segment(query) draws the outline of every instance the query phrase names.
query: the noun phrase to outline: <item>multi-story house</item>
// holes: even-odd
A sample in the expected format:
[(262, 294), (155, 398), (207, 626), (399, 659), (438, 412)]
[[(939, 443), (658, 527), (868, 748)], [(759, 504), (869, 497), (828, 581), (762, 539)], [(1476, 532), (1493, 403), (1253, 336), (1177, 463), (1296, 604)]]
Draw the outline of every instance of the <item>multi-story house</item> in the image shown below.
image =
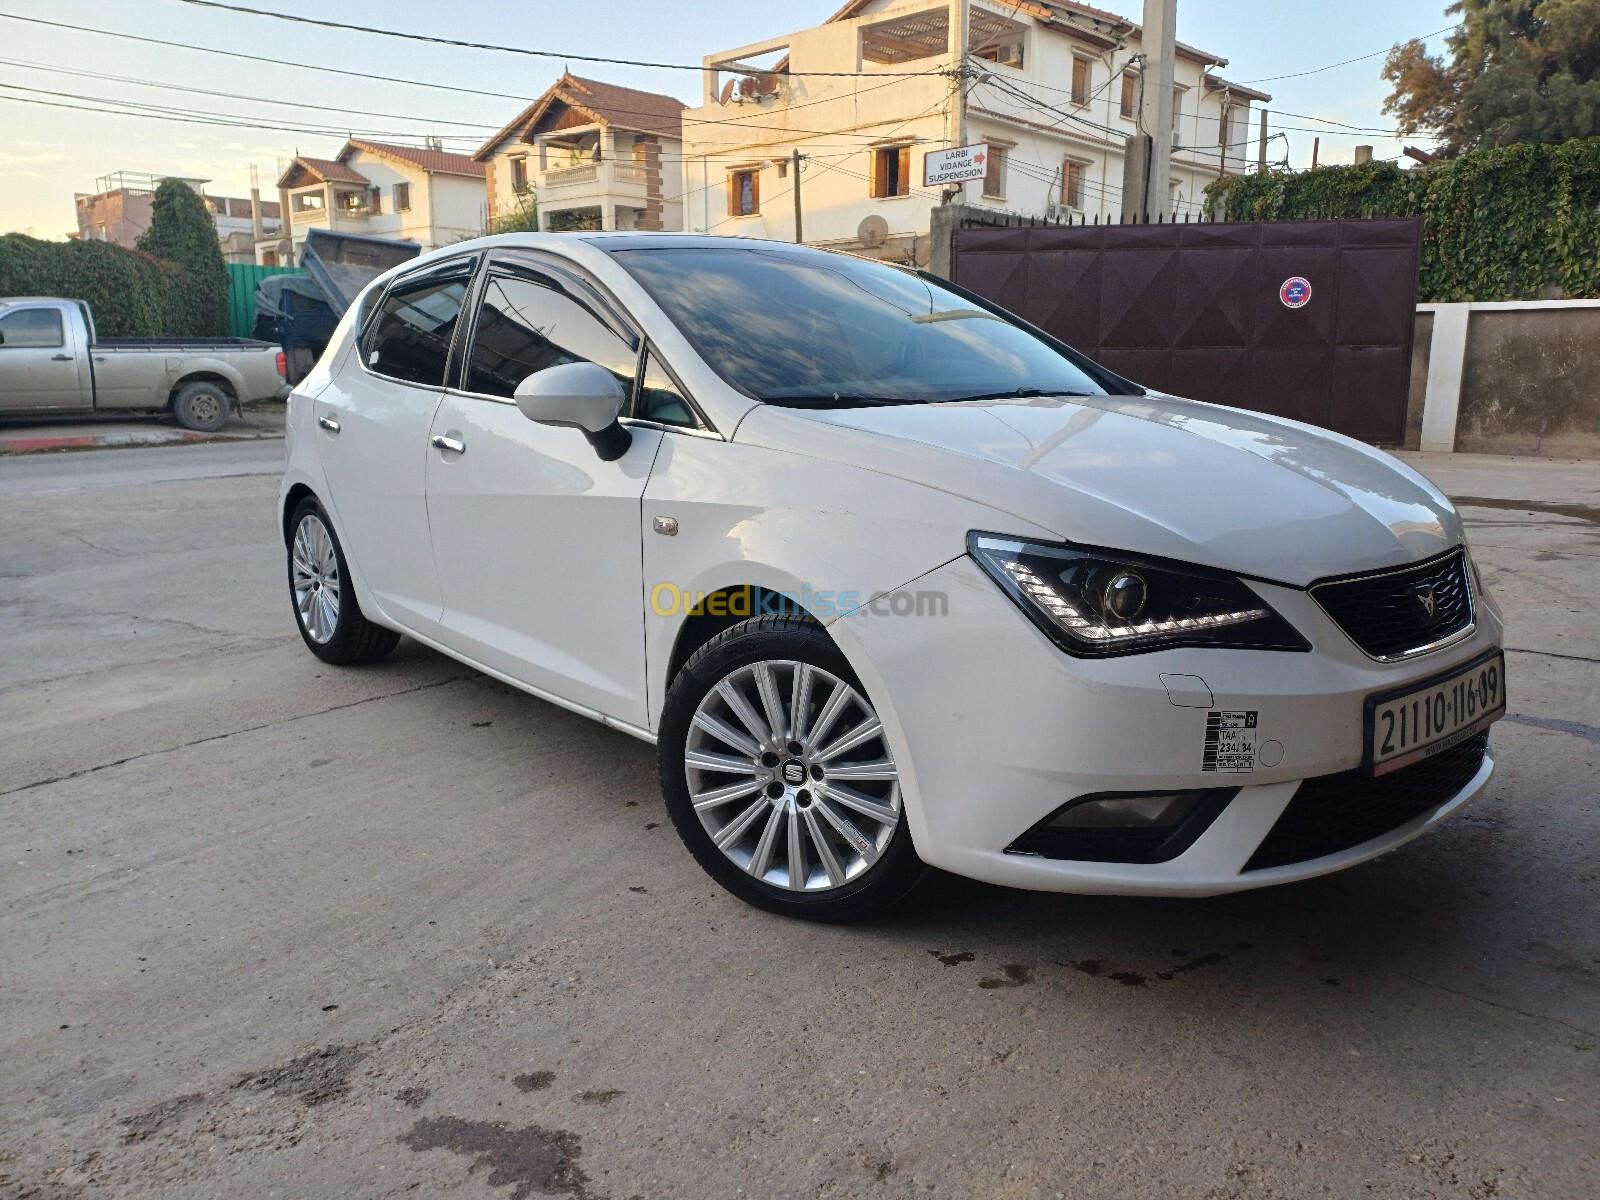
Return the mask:
[(280, 204), (287, 223), (280, 237), (258, 244), (258, 262), (297, 263), (308, 230), (315, 228), (416, 242), (425, 251), (482, 234), (487, 229), (483, 165), (467, 155), (448, 152), (434, 146), (419, 148), (352, 139), (333, 160), (297, 156), (279, 179)]
[(487, 169), (488, 215), (493, 228), (536, 201), (540, 230), (611, 229), (681, 230), (683, 209), (682, 102), (674, 98), (573, 76), (567, 73), (472, 156)]
[[(96, 193), (75, 196), (79, 239), (111, 242), (133, 249), (150, 224), (155, 190), (166, 176), (120, 171), (96, 179)], [(216, 226), (226, 261), (246, 263), (255, 261), (253, 246), (258, 222), (263, 235), (276, 232), (280, 224), (279, 203), (250, 198), (215, 196), (204, 192), (208, 180), (182, 177), (181, 181), (200, 194)]]
[[(793, 152), (802, 154), (800, 179), (803, 240), (905, 261), (926, 262), (931, 209), (948, 198), (1017, 215), (1113, 220), (1120, 211), (1125, 140), (1136, 133), (1143, 95), (1141, 27), (1115, 14), (1066, 0), (995, 0), (969, 4), (968, 71), (958, 87), (950, 15), (962, 5), (934, 0), (853, 0), (821, 26), (706, 57), (704, 104), (684, 114), (688, 230), (792, 239), (795, 235)], [(1206, 185), (1223, 174), (1250, 170), (1250, 105), (1271, 97), (1216, 75), (1227, 60), (1180, 43), (1176, 52), (1169, 213), (1198, 215)], [(987, 177), (959, 185), (925, 186), (923, 158), (928, 152), (960, 145), (963, 129), (966, 144), (988, 144)]]

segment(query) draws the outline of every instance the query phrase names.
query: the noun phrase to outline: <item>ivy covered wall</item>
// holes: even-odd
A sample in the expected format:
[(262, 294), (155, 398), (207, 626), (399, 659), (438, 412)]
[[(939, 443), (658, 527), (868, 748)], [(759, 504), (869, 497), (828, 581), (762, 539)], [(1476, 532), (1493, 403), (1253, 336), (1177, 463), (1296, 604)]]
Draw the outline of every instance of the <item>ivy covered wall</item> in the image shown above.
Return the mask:
[(1212, 184), (1207, 192), (1213, 209), (1236, 221), (1418, 216), (1424, 227), (1419, 299), (1423, 302), (1474, 302), (1600, 297), (1600, 137), (1554, 145), (1518, 144), (1474, 152), (1404, 172), (1391, 162), (1324, 168), (1302, 173), (1237, 176)]

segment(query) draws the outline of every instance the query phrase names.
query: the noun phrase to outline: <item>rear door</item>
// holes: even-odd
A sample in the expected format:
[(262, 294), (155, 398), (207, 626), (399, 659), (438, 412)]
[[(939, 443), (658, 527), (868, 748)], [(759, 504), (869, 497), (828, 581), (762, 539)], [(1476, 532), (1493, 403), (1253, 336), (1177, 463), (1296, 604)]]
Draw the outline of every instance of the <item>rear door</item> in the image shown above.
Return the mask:
[(83, 350), (72, 345), (65, 312), (53, 306), (8, 307), (0, 316), (0, 409), (64, 410), (89, 408), (93, 402)]
[(468, 256), (434, 264), (393, 281), (375, 307), (356, 352), (314, 403), (317, 437), (332, 510), (348, 558), (353, 561), (383, 617), (425, 636), (437, 635), (442, 600), (430, 540), (424, 487), (430, 428), (441, 401), (457, 330), (478, 259)]
[(602, 461), (579, 431), (535, 424), (523, 416), (511, 397), (526, 376), (563, 363), (594, 361), (615, 373), (627, 394), (633, 395), (642, 346), (640, 339), (584, 282), (553, 267), (541, 268), (513, 257), (494, 262), (484, 276), (471, 343), (463, 352), (462, 386), (445, 397), (436, 412), (427, 459), (428, 512), (443, 598), (442, 639), (455, 650), (514, 679), (635, 726), (646, 726), (641, 525), (641, 498), (662, 435), (659, 429), (635, 426), (628, 452), (613, 462)]

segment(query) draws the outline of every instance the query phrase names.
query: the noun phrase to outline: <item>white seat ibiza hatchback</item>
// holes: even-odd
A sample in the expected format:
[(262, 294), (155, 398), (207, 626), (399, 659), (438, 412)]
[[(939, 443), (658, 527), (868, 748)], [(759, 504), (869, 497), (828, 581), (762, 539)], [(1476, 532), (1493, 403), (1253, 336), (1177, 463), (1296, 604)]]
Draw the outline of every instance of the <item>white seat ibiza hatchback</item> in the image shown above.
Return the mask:
[(1201, 896), (1315, 876), (1366, 860), (1412, 838), (1480, 793), (1492, 772), (1487, 729), (1506, 707), (1501, 628), (1447, 497), (1403, 464), (1362, 444), (1291, 421), (1145, 391), (994, 306), (928, 274), (788, 244), (678, 234), (506, 235), (461, 244), (419, 259), (373, 283), (291, 399), (281, 513), (293, 607), (308, 648), (327, 663), (370, 662), (407, 635), (499, 679), (657, 745), (666, 806), (688, 849), (717, 881), (752, 904), (804, 918), (853, 918), (901, 898), (930, 865), (997, 884), (1056, 891)]

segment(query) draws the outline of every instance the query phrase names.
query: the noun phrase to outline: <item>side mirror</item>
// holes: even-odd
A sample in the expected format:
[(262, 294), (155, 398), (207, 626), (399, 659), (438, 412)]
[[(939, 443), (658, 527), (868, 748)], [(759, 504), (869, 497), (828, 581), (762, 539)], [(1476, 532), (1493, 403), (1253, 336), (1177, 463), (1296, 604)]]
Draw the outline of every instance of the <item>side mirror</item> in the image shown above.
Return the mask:
[(602, 460), (611, 461), (621, 457), (631, 445), (631, 433), (617, 420), (628, 398), (612, 372), (592, 362), (577, 362), (549, 368), (526, 377), (515, 390), (514, 399), (522, 414), (536, 423), (580, 429)]

